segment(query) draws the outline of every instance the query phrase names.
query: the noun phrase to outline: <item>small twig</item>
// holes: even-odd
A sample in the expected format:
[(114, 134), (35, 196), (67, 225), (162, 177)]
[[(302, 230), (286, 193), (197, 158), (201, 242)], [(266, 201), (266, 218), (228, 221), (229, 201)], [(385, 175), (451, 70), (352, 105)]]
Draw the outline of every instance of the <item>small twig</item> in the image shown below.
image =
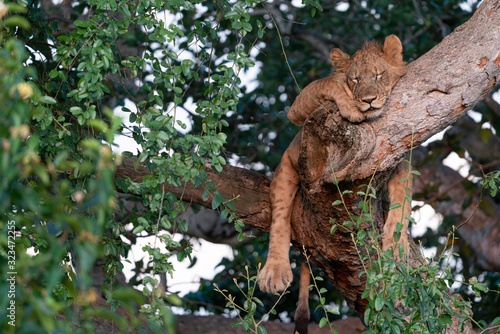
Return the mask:
[(487, 169), (495, 166), (500, 165), (500, 160), (496, 160), (484, 165), (479, 165), (481, 166), (477, 168), (470, 172), (467, 177), (461, 179), (453, 183), (449, 186), (444, 189), (434, 196), (427, 200), (425, 200), (425, 202), (430, 203), (434, 202), (441, 198), (449, 193), (450, 190), (458, 186), (462, 183), (469, 179), (468, 178), (468, 177), (473, 176), (478, 173), (485, 169)]

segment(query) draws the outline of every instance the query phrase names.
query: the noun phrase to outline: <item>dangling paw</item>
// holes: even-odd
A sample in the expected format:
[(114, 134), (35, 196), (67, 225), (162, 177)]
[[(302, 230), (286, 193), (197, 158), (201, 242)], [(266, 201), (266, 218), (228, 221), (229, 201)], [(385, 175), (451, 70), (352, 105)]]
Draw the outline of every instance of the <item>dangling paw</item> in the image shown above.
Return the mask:
[(259, 274), (258, 278), (259, 286), (260, 290), (270, 293), (274, 293), (286, 290), (286, 289), (293, 279), (293, 275), (291, 269), (290, 264), (288, 259), (284, 260), (276, 260), (268, 258), (266, 264)]

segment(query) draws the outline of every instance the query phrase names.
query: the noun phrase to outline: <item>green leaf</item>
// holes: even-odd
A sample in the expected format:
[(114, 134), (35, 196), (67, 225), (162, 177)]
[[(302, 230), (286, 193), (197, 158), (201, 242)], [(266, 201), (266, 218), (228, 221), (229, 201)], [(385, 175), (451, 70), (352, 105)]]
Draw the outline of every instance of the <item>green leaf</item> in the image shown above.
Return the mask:
[(391, 210), (399, 208), (403, 207), (402, 206), (400, 203), (396, 203), (392, 205), (388, 208)]
[(49, 96), (43, 96), (40, 100), (40, 102), (48, 104), (55, 104), (58, 102), (55, 99)]
[(30, 30), (30, 26), (31, 27), (29, 22), (26, 18), (19, 16), (15, 15), (17, 16), (11, 16), (4, 20), (3, 23), (6, 26), (13, 26), (13, 27), (17, 26), (25, 30)]
[(55, 77), (59, 76), (59, 72), (55, 70), (51, 70), (49, 74), (49, 77), (52, 79), (57, 78)]
[(143, 231), (144, 230), (144, 226), (138, 226), (134, 228), (132, 232), (133, 234), (137, 234)]
[(252, 30), (252, 26), (249, 23), (245, 22), (244, 22), (242, 26), (243, 26), (243, 29), (249, 32), (253, 31)]
[(321, 319), (319, 323), (319, 327), (321, 328), (325, 326), (328, 322), (328, 319), (325, 317), (321, 318)]
[(327, 312), (332, 313), (330, 314), (338, 315), (340, 314), (339, 310), (338, 310), (334, 308), (327, 308)]
[(224, 200), (224, 198), (217, 190), (214, 195), (214, 197), (212, 201), (212, 210), (214, 210), (218, 208)]
[(23, 244), (27, 247), (31, 247), (32, 245), (32, 244), (29, 238), (25, 236), (23, 236), (22, 239)]
[(401, 330), (399, 326), (396, 322), (392, 321), (394, 322), (391, 322), (391, 327), (392, 331), (394, 334), (398, 334), (401, 333)]
[(366, 325), (367, 324), (371, 323), (372, 309), (369, 307), (367, 307), (365, 311), (364, 317), (364, 321)]
[(171, 137), (164, 131), (159, 131), (156, 135), (157, 138), (165, 142), (169, 141)]
[(231, 328), (233, 328), (243, 325), (243, 322), (241, 321), (240, 321), (233, 323), (231, 326)]
[(91, 24), (91, 22), (89, 21), (79, 20), (75, 20), (73, 23), (75, 26), (85, 28), (90, 26)]
[(384, 306), (385, 300), (384, 296), (382, 294), (378, 294), (375, 300), (375, 310), (379, 312), (380, 311), (382, 310)]
[(262, 307), (264, 307), (264, 305), (262, 301), (258, 298), (256, 297), (252, 297), (252, 299)]
[(138, 217), (137, 219), (138, 223), (142, 225), (147, 226), (149, 225), (149, 223), (147, 219), (143, 217)]
[(258, 333), (261, 334), (267, 334), (267, 333), (266, 329), (262, 326), (258, 326)]
[(478, 283), (474, 285), (475, 288), (481, 291), (485, 292), (489, 291), (488, 290), (487, 286), (483, 283)]
[(181, 229), (183, 232), (187, 232), (189, 228), (189, 225), (186, 219), (182, 219), (180, 223)]
[(398, 222), (396, 225), (396, 232), (398, 232), (398, 233), (402, 231), (403, 225), (402, 223)]
[(227, 19), (236, 19), (240, 17), (240, 14), (237, 12), (233, 10), (232, 10), (228, 12), (223, 16)]
[[(243, 24), (239, 21), (234, 21), (232, 24), (232, 29), (239, 30), (243, 27)], [(230, 59), (229, 56), (228, 59)]]
[(330, 234), (332, 235), (336, 232), (337, 228), (337, 225), (336, 224), (332, 225), (332, 226), (330, 230)]
[(75, 106), (73, 107), (71, 107), (70, 110), (71, 113), (76, 116), (79, 115), (81, 115), (83, 111), (82, 112), (82, 108)]

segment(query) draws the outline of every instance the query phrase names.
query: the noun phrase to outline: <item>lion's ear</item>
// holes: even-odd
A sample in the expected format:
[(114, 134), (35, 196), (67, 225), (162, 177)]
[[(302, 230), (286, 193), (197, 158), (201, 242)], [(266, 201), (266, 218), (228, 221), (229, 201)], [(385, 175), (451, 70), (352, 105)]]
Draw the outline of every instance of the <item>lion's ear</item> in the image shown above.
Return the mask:
[(402, 54), (402, 44), (399, 38), (395, 35), (391, 35), (386, 37), (383, 48), (384, 56), (388, 62), (393, 65), (400, 66), (404, 64)]
[(350, 56), (339, 49), (337, 48), (336, 48), (331, 50), (330, 55), (331, 61), (333, 66), (336, 70), (337, 71), (343, 71), (347, 70), (349, 64)]

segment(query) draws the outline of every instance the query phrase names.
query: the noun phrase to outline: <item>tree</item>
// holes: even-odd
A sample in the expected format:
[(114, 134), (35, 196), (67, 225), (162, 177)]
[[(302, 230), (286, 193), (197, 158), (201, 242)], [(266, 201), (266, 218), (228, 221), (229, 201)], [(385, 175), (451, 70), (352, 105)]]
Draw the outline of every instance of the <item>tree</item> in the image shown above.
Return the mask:
[[(181, 258), (190, 256), (190, 245), (176, 242), (170, 235), (159, 233), (162, 228), (186, 232), (190, 224), (180, 216), (187, 199), (218, 210), (232, 221), (244, 237), (242, 222), (266, 231), (269, 225), (267, 194), (268, 178), (248, 170), (225, 165), (232, 156), (221, 151), (228, 137), (232, 141), (224, 146), (241, 156), (240, 163), (258, 169), (255, 158), (269, 155), (264, 171), (272, 170), (295, 130), (284, 121), (282, 105), (289, 105), (298, 91), (288, 78), (268, 77), (253, 94), (243, 94), (238, 75), (254, 64), (251, 48), (256, 45), (260, 51), (254, 60), (265, 62), (267, 72), (287, 73), (286, 62), (265, 52), (280, 41), (300, 86), (329, 70), (327, 65), (318, 65), (314, 58), (303, 59), (310, 49), (321, 58), (332, 45), (347, 48), (341, 34), (325, 27), (343, 27), (358, 15), (374, 25), (371, 33), (345, 37), (355, 42), (385, 35), (394, 28), (376, 26), (378, 20), (395, 20), (399, 13), (416, 12), (422, 29), (401, 27), (408, 53), (414, 58), (428, 47), (416, 40), (441, 33), (468, 17), (453, 1), (443, 8), (449, 15), (426, 16), (432, 6), (424, 1), (402, 6), (351, 3), (347, 12), (335, 5), (322, 6), (313, 1), (305, 11), (289, 3), (269, 4), (254, 1), (206, 4), (204, 12), (189, 1), (121, 3), (101, 1), (74, 6), (70, 0), (58, 7), (50, 8), (51, 2), (32, 2), (26, 7), (9, 4), (10, 16), (2, 20), (2, 99), (7, 107), (2, 129), (3, 189), (4, 231), (15, 226), (18, 277), (29, 289), (18, 288), (18, 322), (21, 318), (26, 329), (40, 325), (47, 333), (59, 328), (68, 332), (81, 322), (81, 330), (92, 331), (92, 316), (114, 317), (105, 308), (92, 308), (96, 290), (91, 289), (94, 263), (104, 258), (106, 276), (103, 292), (113, 312), (118, 305), (129, 305), (130, 314), (137, 305), (150, 315), (152, 330), (160, 323), (169, 328), (171, 317), (167, 305), (175, 296), (165, 292), (152, 275), (139, 280), (146, 286), (145, 297), (118, 284), (121, 268), (120, 257), (126, 255), (130, 246), (120, 236), (127, 236), (132, 243), (143, 234), (155, 234), (168, 250), (152, 247), (147, 249), (153, 260), (137, 271), (155, 274), (174, 272), (167, 259), (174, 254)], [(498, 44), (483, 42), (494, 32), (499, 20), (491, 2), (486, 1), (476, 15), (483, 18), (477, 29), (488, 25), (490, 31), (471, 32), (479, 46), (467, 48), (475, 62), (459, 66), (457, 60), (424, 66), (425, 59), (448, 59), (430, 54), (412, 65), (414, 69), (394, 90), (385, 121), (393, 125), (401, 107), (413, 111), (411, 104), (395, 106), (417, 100), (417, 94), (427, 94), (421, 103), (441, 101), (429, 114), (437, 116), (425, 131), (417, 131), (413, 144), (420, 143), (434, 131), (444, 128), (495, 86), (498, 73)], [(394, 128), (382, 127), (376, 137), (390, 139), (380, 143), (393, 146), (390, 156), (374, 155), (372, 161), (357, 161), (355, 179), (340, 183), (342, 190), (365, 182), (371, 175), (370, 167), (379, 165), (375, 188), (382, 184), (390, 169), (410, 146), (411, 125)], [(142, 147), (136, 159), (124, 158), (125, 167), (112, 164), (120, 159), (102, 146), (103, 141), (110, 147), (122, 123), (105, 109), (124, 105), (125, 97), (134, 102), (138, 110), (123, 107), (133, 125), (124, 128)], [(116, 186), (120, 192), (138, 196), (147, 210), (120, 220), (129, 202), (120, 202), (116, 208), (111, 203), (115, 177), (131, 176), (131, 180), (117, 179)], [(424, 73), (446, 65), (451, 66), (440, 73), (453, 73), (452, 68), (475, 71), (479, 80), (473, 81), (464, 72), (457, 80), (444, 78), (432, 85), (434, 77)], [(378, 125), (349, 126), (332, 116), (324, 130), (367, 134)], [(361, 284), (355, 290), (344, 286), (341, 290), (355, 310), (362, 311)], [(475, 27), (469, 22), (432, 52), (438, 52), (451, 43), (452, 36), (462, 36), (453, 46), (464, 45), (464, 33)], [(309, 140), (315, 141), (314, 123), (323, 125), (327, 116), (318, 111), (305, 127)], [(163, 10), (181, 14), (183, 20), (166, 25), (157, 13)], [(305, 244), (325, 234), (312, 234), (308, 240), (303, 231), (294, 239), (297, 244)], [(329, 209), (336, 193), (330, 192), (317, 203)], [(359, 270), (359, 259), (351, 266), (343, 267), (353, 278)], [(428, 87), (413, 88), (412, 84), (422, 77), (429, 78)], [(193, 124), (186, 124), (177, 117), (185, 107)], [(36, 257), (27, 257), (24, 250), (32, 244), (39, 253)], [(317, 171), (318, 166), (304, 158), (305, 171)], [(128, 328), (126, 319), (115, 320), (118, 328)], [(74, 270), (58, 265), (64, 260), (73, 262)], [(303, 186), (322, 191), (315, 183), (306, 181)], [(245, 193), (237, 201), (229, 202), (242, 188)], [(196, 110), (189, 109), (189, 97), (195, 97)], [(458, 98), (465, 81), (472, 87)], [(336, 170), (337, 180), (347, 180), (341, 170)], [(321, 20), (309, 18), (310, 7)], [(296, 206), (295, 211), (307, 213), (307, 207)], [(454, 114), (439, 118), (447, 110), (455, 110)], [(2, 233), (2, 242), (8, 246), (7, 233)], [(329, 182), (331, 176), (327, 170), (322, 178)], [(332, 270), (323, 264), (326, 273), (332, 277)], [(276, 39), (275, 27), (284, 35)], [(346, 233), (337, 240), (350, 241)], [(497, 137), (491, 129), (485, 136)], [(55, 322), (57, 316), (69, 321)], [(133, 228), (126, 227), (124, 222), (132, 222)], [(330, 13), (334, 24), (325, 19)], [(151, 307), (144, 307), (146, 297)], [(302, 49), (301, 54), (288, 51)], [(304, 22), (305, 28), (293, 22)]]

